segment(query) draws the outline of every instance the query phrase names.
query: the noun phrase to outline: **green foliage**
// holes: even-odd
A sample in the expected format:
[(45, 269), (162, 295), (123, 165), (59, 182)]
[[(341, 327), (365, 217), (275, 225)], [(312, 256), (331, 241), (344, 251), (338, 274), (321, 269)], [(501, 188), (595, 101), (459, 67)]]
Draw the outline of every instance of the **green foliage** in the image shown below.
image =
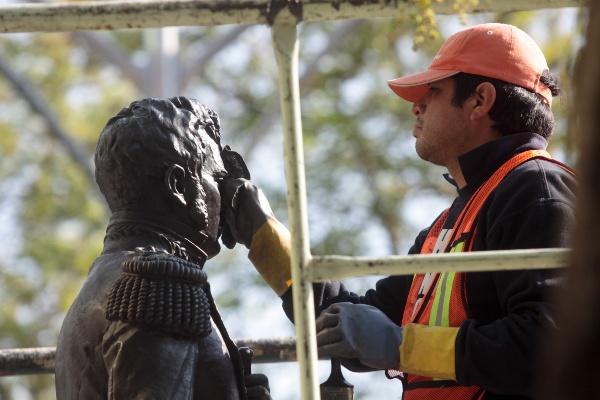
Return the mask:
[(410, 2), (416, 4), (416, 11), (410, 16), (417, 24), (413, 41), (414, 42), (413, 49), (417, 49), (424, 43), (429, 40), (437, 39), (439, 37), (439, 33), (437, 29), (437, 23), (434, 11), (432, 7), (432, 0), (413, 0)]

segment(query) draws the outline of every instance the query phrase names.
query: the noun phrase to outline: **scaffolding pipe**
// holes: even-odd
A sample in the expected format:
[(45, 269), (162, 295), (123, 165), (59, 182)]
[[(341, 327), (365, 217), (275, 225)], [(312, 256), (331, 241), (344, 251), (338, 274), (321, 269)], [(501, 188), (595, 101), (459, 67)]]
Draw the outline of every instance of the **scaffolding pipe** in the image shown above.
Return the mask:
[[(40, 374), (51, 374), (55, 372), (55, 363), (56, 347), (42, 347), (40, 348), (30, 348), (0, 349), (0, 377), (5, 376), (10, 376)], [(235, 344), (239, 347), (250, 347), (253, 351), (253, 363), (270, 363), (296, 361), (296, 341), (294, 337), (286, 337), (282, 338), (252, 339), (234, 339)]]
[(395, 256), (391, 256), (379, 258), (369, 257), (321, 256), (313, 256), (306, 273), (309, 279), (314, 282), (324, 282), (330, 280), (339, 280), (352, 277), (376, 275), (412, 275), (418, 273), (432, 272), (436, 273), (451, 272), (467, 272), (532, 269), (559, 268), (567, 266), (570, 254), (570, 249), (549, 249), (511, 250), (477, 252)]
[(300, 375), (301, 398), (305, 400), (320, 400), (317, 364), (317, 352), (315, 332), (315, 316), (312, 282), (304, 275), (310, 261), (307, 208), (300, 106), (298, 70), (298, 45), (296, 24), (287, 24), (275, 23), (272, 27), (272, 39), (278, 67), (281, 110), (284, 140), (284, 152), (287, 189), (287, 200), (292, 246), (291, 262), (294, 317), (297, 340), (297, 351)]
[[(279, 23), (295, 24), (299, 21), (308, 22), (349, 19), (387, 18), (397, 15), (409, 15), (417, 12), (415, 2), (370, 0), (318, 0), (300, 1), (252, 0), (227, 0), (223, 1), (205, 0), (144, 0), (140, 1), (94, 1), (50, 3), (32, 3), (4, 5), (0, 7), (0, 32), (68, 32), (84, 30), (105, 30), (153, 28), (172, 26), (206, 26), (232, 24), (272, 24), (276, 18)], [(521, 0), (480, 0), (478, 5), (469, 9), (469, 13), (524, 11), (565, 7), (581, 7), (587, 4), (585, 0), (530, 0), (525, 2)], [(434, 1), (432, 5), (435, 14), (456, 14), (453, 1)], [(283, 9), (291, 10), (291, 13), (281, 13)]]

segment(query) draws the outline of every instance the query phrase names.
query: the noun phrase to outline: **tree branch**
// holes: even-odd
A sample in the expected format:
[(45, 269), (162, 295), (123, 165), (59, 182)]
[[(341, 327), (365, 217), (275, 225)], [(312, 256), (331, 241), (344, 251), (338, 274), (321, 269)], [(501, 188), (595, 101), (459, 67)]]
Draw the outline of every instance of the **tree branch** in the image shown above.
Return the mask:
[(113, 40), (109, 39), (106, 35), (102, 35), (96, 32), (81, 31), (70, 33), (75, 40), (85, 43), (90, 50), (105, 60), (117, 66), (126, 78), (134, 83), (140, 92), (144, 92), (144, 80), (146, 72), (132, 63), (128, 54)]
[(204, 48), (204, 50), (200, 56), (194, 58), (188, 62), (182, 68), (181, 77), (182, 75), (182, 87), (185, 87), (193, 77), (195, 77), (197, 72), (202, 72), (206, 64), (217, 54), (224, 49), (231, 43), (238, 38), (241, 33), (247, 29), (250, 25), (239, 25), (234, 27)]
[(21, 77), (2, 59), (0, 59), (0, 71), (21, 95), (26, 102), (30, 105), (33, 110), (43, 118), (50, 129), (50, 134), (63, 145), (72, 159), (82, 170), (87, 178), (90, 182), (92, 187), (95, 187), (95, 176), (86, 152), (81, 148), (67, 131), (62, 128), (54, 113), (47, 104), (49, 103), (44, 100), (44, 96), (38, 91), (27, 81)]

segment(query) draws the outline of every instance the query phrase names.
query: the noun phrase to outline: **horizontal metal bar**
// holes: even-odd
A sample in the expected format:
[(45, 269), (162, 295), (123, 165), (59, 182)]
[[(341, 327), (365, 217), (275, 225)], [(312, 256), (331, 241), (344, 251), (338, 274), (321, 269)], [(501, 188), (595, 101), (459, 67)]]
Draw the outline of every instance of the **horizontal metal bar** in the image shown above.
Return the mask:
[(352, 277), (372, 275), (412, 275), (417, 273), (434, 272), (483, 271), (530, 269), (558, 268), (567, 266), (570, 253), (570, 249), (537, 249), (533, 250), (510, 250), (427, 255), (394, 256), (382, 258), (331, 256), (313, 256), (306, 271), (308, 281), (321, 282), (331, 280), (338, 280)]
[[(55, 373), (55, 363), (56, 347), (43, 347), (41, 348), (32, 348), (0, 349), (0, 376), (7, 376)], [(296, 341), (294, 337), (286, 337), (282, 338), (256, 339), (233, 339), (238, 347), (248, 347), (254, 351), (253, 363), (270, 363), (296, 361)]]
[[(571, 251), (567, 249), (537, 249), (533, 250), (519, 250), (427, 255), (394, 256), (385, 258), (330, 256), (312, 256), (307, 271), (308, 279), (318, 282), (370, 275), (409, 275), (426, 272), (469, 271), (481, 271), (527, 269), (554, 268), (566, 267)], [(54, 373), (55, 347), (50, 347), (38, 348), (0, 349), (0, 376)], [(251, 339), (233, 339), (238, 347), (250, 347), (254, 352), (254, 363), (268, 363), (296, 361), (296, 340), (293, 336), (283, 338)]]
[(35, 374), (54, 373), (55, 359), (55, 347), (45, 347), (41, 348), (2, 349), (0, 349), (0, 376), (25, 375)]
[(238, 347), (248, 347), (253, 350), (254, 354), (253, 363), (272, 363), (297, 361), (296, 350), (296, 337), (286, 337), (284, 338), (250, 339), (234, 339), (234, 341)]
[[(12, 4), (0, 6), (0, 32), (60, 32), (86, 30), (108, 30), (142, 28), (153, 28), (171, 26), (206, 26), (230, 24), (272, 24), (277, 17), (277, 23), (313, 22), (344, 19), (392, 17), (398, 13), (403, 14), (415, 11), (413, 2), (370, 0), (359, 1), (353, 0), (311, 0), (300, 2), (280, 2), (269, 0), (233, 0), (225, 1), (203, 0), (145, 0), (143, 1), (102, 1)], [(480, 0), (480, 4), (469, 12), (474, 13), (520, 11), (567, 7), (579, 7), (587, 5), (585, 0), (496, 0), (492, 1)], [(433, 9), (438, 14), (455, 14), (452, 1), (433, 2)]]
[[(374, 275), (412, 275), (417, 273), (430, 272), (483, 271), (527, 269), (558, 268), (567, 266), (571, 249), (534, 249), (532, 250), (515, 250), (448, 254), (395, 256), (380, 258), (369, 257), (313, 256), (310, 260), (306, 273), (308, 280), (315, 282), (344, 279), (352, 277)], [(0, 376), (54, 373), (55, 347), (45, 347), (43, 348), (9, 349), (0, 349)], [(293, 336), (284, 338), (256, 339), (235, 339), (234, 341), (238, 347), (250, 347), (254, 352), (254, 363), (268, 363), (296, 361), (296, 340)]]

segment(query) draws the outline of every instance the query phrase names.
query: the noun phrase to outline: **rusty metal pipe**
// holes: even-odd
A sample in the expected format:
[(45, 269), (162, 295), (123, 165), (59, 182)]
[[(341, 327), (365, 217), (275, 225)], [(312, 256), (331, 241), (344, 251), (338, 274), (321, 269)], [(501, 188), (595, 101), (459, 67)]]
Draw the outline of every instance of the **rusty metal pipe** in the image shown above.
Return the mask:
[[(277, 19), (278, 23), (315, 22), (346, 19), (383, 18), (415, 12), (414, 2), (369, 0), (365, 1), (343, 0), (315, 0), (283, 3), (285, 7), (273, 7), (277, 3), (269, 0), (233, 0), (227, 1), (201, 0), (145, 0), (141, 1), (90, 1), (74, 2), (13, 4), (0, 6), (0, 32), (63, 32), (87, 30), (104, 30), (154, 28), (173, 26), (206, 26), (230, 24), (271, 24)], [(584, 0), (530, 0), (526, 2), (519, 0), (495, 0), (493, 1), (480, 1), (479, 5), (470, 10), (471, 13), (521, 11), (565, 7), (581, 7), (588, 3)], [(432, 6), (436, 14), (456, 14), (452, 1), (432, 2)], [(294, 13), (281, 13), (280, 11), (294, 7)]]
[[(7, 376), (41, 374), (54, 374), (56, 347), (41, 347), (39, 348), (30, 348), (0, 349), (0, 376)], [(253, 363), (266, 363), (287, 362), (296, 361), (296, 341), (294, 337), (286, 337), (282, 338), (258, 339), (233, 339), (238, 347), (248, 347), (254, 352)]]

